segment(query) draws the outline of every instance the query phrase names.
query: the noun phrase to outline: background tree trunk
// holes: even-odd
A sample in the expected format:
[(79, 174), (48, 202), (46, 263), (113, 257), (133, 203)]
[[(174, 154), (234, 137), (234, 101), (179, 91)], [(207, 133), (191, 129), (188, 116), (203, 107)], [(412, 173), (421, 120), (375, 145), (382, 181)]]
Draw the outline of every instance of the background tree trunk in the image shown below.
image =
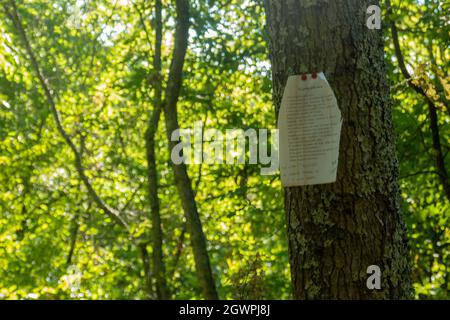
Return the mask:
[(156, 293), (158, 299), (166, 300), (170, 298), (170, 294), (166, 283), (165, 266), (163, 255), (163, 235), (160, 211), (160, 200), (158, 194), (159, 191), (155, 149), (155, 136), (157, 131), (162, 109), (162, 59), (161, 55), (162, 37), (162, 4), (161, 0), (155, 0), (155, 17), (154, 21), (155, 35), (155, 51), (153, 64), (155, 77), (154, 86), (154, 94), (153, 113), (149, 116), (148, 125), (145, 136), (146, 142), (147, 175), (149, 200), (151, 208), (152, 234), (153, 253), (152, 258), (154, 272), (154, 276), (156, 281)]
[[(289, 75), (323, 71), (336, 95), (343, 119), (337, 181), (332, 184), (285, 188), (285, 206), (294, 297), (298, 299), (365, 299), (408, 298), (410, 294), (410, 283), (408, 250), (399, 205), (398, 173), (388, 85), (386, 79), (382, 37), (382, 30), (370, 30), (366, 27), (367, 9), (374, 1), (346, 0), (292, 0), (274, 1), (266, 0), (267, 24), (273, 74), (274, 102), (278, 113), (285, 84)], [(369, 290), (366, 285), (367, 275), (366, 270), (369, 265), (379, 265), (382, 273), (380, 290)]]
[[(177, 165), (171, 162), (173, 170), (175, 182), (182, 204), (190, 237), (195, 263), (197, 276), (201, 285), (205, 299), (214, 300), (218, 299), (218, 296), (210, 264), (206, 241), (198, 211), (193, 190), (186, 166), (184, 163)], [(176, 10), (177, 14), (174, 49), (170, 71), (165, 94), (164, 114), (167, 133), (167, 138), (169, 142), (169, 154), (178, 142), (171, 140), (171, 133), (180, 128), (178, 121), (177, 110), (177, 104), (182, 83), (182, 79), (183, 67), (188, 44), (189, 30), (189, 4), (188, 0), (176, 0)]]

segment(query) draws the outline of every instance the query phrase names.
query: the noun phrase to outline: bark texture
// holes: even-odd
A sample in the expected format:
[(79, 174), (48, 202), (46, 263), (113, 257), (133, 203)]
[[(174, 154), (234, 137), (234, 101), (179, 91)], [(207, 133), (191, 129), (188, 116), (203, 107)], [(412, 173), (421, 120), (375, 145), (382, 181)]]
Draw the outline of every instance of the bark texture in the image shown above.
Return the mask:
[[(400, 299), (410, 297), (410, 272), (407, 242), (399, 206), (398, 172), (388, 84), (386, 78), (381, 30), (371, 30), (366, 27), (367, 9), (374, 1), (348, 0), (266, 0), (267, 29), (272, 63), (274, 100), (278, 112), (285, 84), (289, 75), (323, 71), (335, 93), (343, 117), (337, 181), (331, 184), (285, 188), (285, 206), (294, 298), (299, 299)], [(368, 276), (367, 267), (371, 265), (380, 266), (382, 274), (380, 290), (369, 290), (366, 285)]]

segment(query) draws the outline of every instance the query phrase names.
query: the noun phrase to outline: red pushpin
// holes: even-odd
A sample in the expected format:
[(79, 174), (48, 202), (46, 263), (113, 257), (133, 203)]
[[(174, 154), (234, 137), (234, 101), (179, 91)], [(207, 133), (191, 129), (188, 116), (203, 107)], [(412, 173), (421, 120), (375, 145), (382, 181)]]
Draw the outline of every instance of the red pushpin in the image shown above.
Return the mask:
[(304, 73), (301, 77), (302, 80), (307, 80), (307, 75), (305, 74)]
[(317, 73), (312, 73), (312, 78), (315, 79), (317, 78)]

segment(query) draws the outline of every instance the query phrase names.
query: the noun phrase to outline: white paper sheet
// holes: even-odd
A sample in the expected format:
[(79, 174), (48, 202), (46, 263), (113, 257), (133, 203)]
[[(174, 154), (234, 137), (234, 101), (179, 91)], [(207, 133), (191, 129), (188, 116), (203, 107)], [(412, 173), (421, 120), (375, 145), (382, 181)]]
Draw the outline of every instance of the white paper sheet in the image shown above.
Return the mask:
[(297, 75), (289, 77), (284, 92), (278, 118), (281, 182), (284, 187), (319, 184), (335, 182), (338, 164), (340, 135), (342, 122), (341, 113), (338, 107), (336, 98), (330, 86), (323, 73), (318, 73), (314, 78), (310, 73), (305, 76)]

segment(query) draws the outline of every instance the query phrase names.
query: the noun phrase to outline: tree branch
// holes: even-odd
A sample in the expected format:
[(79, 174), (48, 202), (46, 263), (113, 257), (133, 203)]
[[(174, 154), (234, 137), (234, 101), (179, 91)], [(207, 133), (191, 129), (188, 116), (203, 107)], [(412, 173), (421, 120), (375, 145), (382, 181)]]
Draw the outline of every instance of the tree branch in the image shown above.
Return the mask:
[(433, 101), (429, 98), (425, 91), (419, 86), (413, 82), (413, 79), (407, 69), (401, 49), (398, 34), (398, 30), (392, 17), (392, 8), (390, 0), (386, 0), (387, 8), (388, 18), (390, 22), (391, 32), (396, 56), (398, 63), (399, 68), (402, 74), (411, 88), (419, 94), (423, 96), (427, 103), (431, 103), (435, 106)]
[(106, 204), (102, 200), (93, 188), (88, 178), (85, 173), (85, 170), (82, 164), (82, 158), (79, 152), (71, 138), (62, 125), (59, 113), (57, 109), (55, 99), (44, 76), (37, 60), (22, 23), (14, 0), (10, 0), (8, 4), (3, 5), (5, 11), (12, 21), (18, 32), (22, 40), (30, 60), (32, 66), (38, 78), (40, 84), (45, 94), (47, 100), (58, 131), (74, 154), (75, 160), (75, 166), (78, 173), (89, 194), (98, 206), (115, 222), (128, 230), (128, 226), (124, 219), (120, 216), (120, 213)]
[[(204, 233), (190, 179), (188, 175), (186, 165), (183, 163), (176, 165), (172, 163), (175, 183), (179, 194), (186, 219), (189, 234), (193, 250), (197, 276), (206, 299), (218, 299), (218, 296), (212, 272)], [(173, 132), (179, 129), (177, 113), (177, 105), (181, 89), (182, 83), (183, 66), (188, 45), (189, 33), (189, 0), (176, 0), (176, 11), (177, 15), (173, 54), (168, 80), (165, 93), (165, 101), (164, 108), (167, 138), (169, 143), (169, 155), (178, 142), (170, 140)]]
[(391, 30), (395, 51), (395, 52), (399, 67), (409, 86), (423, 97), (428, 106), (430, 122), (430, 128), (432, 137), (432, 141), (435, 157), (435, 165), (446, 197), (450, 202), (450, 182), (448, 173), (445, 166), (445, 159), (443, 155), (440, 139), (439, 130), (437, 110), (435, 103), (429, 98), (424, 90), (413, 82), (411, 76), (408, 71), (405, 64), (404, 59), (399, 42), (397, 29), (395, 23), (392, 18), (392, 8), (390, 0), (386, 0), (388, 16), (390, 23)]

